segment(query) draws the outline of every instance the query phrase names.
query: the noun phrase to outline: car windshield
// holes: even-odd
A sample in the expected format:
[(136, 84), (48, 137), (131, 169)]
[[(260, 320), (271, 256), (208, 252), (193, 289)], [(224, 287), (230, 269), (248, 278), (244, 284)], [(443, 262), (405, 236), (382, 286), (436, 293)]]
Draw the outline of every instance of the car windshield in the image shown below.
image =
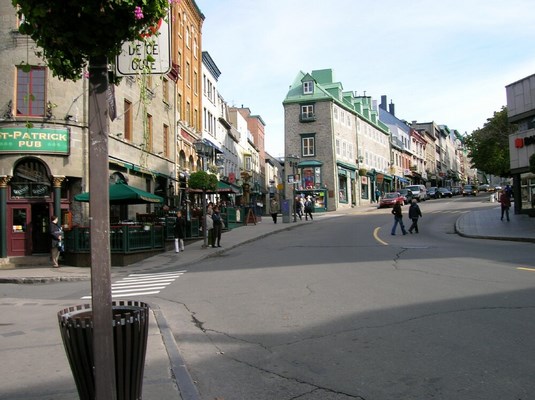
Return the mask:
[(413, 191), (418, 191), (421, 189), (417, 186), (410, 186), (406, 188)]
[(385, 198), (391, 198), (389, 199), (396, 198), (398, 197), (398, 194), (396, 193), (387, 193), (385, 196)]

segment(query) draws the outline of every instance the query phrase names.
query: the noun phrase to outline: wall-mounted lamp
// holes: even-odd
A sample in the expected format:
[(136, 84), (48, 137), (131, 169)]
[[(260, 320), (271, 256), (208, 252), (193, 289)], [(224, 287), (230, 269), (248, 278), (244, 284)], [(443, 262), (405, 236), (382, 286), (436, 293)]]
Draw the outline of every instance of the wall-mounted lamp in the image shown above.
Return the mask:
[(124, 134), (120, 133), (115, 134), (116, 137), (120, 137)]
[(161, 155), (163, 154), (163, 151), (161, 151), (156, 154)]

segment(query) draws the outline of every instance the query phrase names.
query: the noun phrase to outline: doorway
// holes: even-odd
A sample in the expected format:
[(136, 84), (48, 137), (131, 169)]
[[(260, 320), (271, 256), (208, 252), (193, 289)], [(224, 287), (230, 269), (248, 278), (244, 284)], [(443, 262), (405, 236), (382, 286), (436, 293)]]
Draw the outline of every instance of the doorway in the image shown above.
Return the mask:
[(39, 203), (37, 204), (32, 204), (31, 209), (32, 233), (32, 254), (41, 253), (49, 253), (51, 242), (49, 232), (50, 219), (49, 206), (47, 203)]

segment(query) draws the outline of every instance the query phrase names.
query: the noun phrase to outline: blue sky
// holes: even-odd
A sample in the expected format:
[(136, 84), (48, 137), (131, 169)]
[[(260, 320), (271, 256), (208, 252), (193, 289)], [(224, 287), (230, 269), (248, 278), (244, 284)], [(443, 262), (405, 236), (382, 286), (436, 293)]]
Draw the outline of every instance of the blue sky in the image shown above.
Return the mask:
[(282, 104), (288, 89), (298, 72), (332, 68), (336, 80), (341, 82), (345, 90), (368, 95), (378, 101), (383, 94), (395, 103), (396, 116), (403, 120), (444, 124), (463, 133), (482, 127), (486, 120), (506, 105), (505, 86), (535, 73), (535, 1), (531, 0), (435, 0), (384, 0), (380, 1), (342, 0), (270, 0), (195, 0), (205, 17), (203, 28), (203, 50), (208, 51), (222, 73), (218, 82), (218, 90), (230, 105), (250, 107), (252, 113), (260, 115), (266, 124), (266, 150), (273, 156), (282, 156), (284, 151), (284, 116)]

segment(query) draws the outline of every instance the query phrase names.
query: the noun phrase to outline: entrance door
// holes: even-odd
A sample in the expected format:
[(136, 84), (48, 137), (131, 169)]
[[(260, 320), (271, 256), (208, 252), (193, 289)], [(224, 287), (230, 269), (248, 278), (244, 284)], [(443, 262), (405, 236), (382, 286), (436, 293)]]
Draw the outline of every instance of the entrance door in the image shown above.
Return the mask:
[(41, 253), (49, 253), (51, 242), (49, 232), (50, 219), (49, 214), (49, 205), (45, 203), (31, 205), (32, 237), (32, 254)]
[(8, 207), (8, 227), (9, 232), (8, 249), (8, 255), (13, 256), (22, 256), (31, 254), (31, 243), (30, 206), (24, 205), (14, 205)]

